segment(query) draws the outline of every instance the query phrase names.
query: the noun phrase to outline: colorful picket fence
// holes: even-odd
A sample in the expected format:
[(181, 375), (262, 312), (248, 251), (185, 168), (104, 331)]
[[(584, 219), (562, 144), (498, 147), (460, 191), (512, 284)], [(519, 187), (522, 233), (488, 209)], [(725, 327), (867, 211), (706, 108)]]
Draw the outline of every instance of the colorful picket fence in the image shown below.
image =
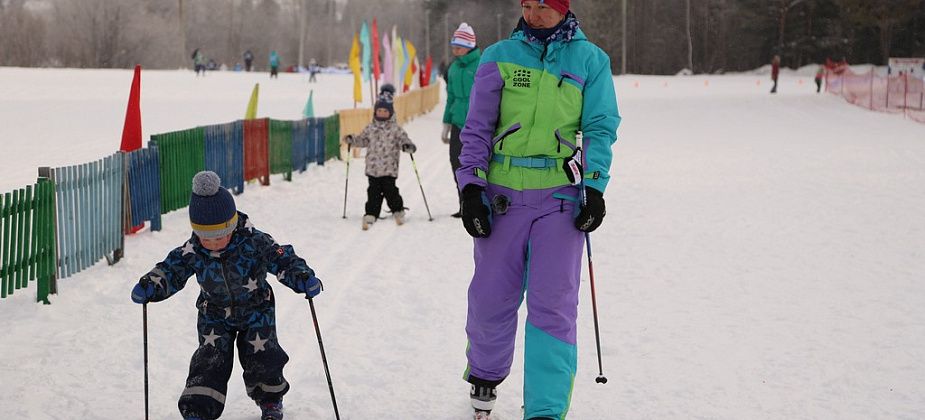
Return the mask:
[(56, 252), (54, 231), (55, 191), (54, 183), (47, 179), (40, 179), (36, 184), (5, 193), (0, 198), (0, 262), (0, 297), (5, 298), (19, 290), (28, 287), (29, 281), (37, 281), (37, 300), (48, 304), (47, 297), (51, 290), (54, 277)]
[[(197, 172), (207, 169), (219, 174), (224, 186), (241, 194), (247, 181), (258, 180), (264, 185), (270, 185), (270, 174), (282, 174), (289, 181), (293, 170), (305, 171), (310, 163), (322, 165), (328, 159), (340, 157), (342, 119), (352, 113), (292, 121), (261, 119), (244, 120), (152, 135), (147, 147), (127, 153), (119, 152), (94, 162), (57, 168), (41, 168), (37, 184), (0, 195), (0, 298), (4, 298), (36, 281), (37, 300), (48, 304), (48, 294), (56, 292), (56, 280), (70, 276), (106, 258), (112, 265), (122, 257), (125, 230), (149, 221), (151, 231), (161, 230), (161, 215), (187, 206), (191, 192), (191, 180)], [(433, 108), (439, 100), (439, 90), (434, 86), (400, 97), (398, 104), (404, 121)], [(354, 129), (370, 121), (367, 116), (364, 122), (348, 123)]]
[(105, 258), (112, 264), (120, 258), (123, 245), (123, 185), (124, 179), (123, 154), (119, 152), (100, 160), (80, 165), (55, 168), (50, 170), (50, 176), (56, 187), (57, 215), (57, 243), (58, 247), (57, 278), (65, 278), (88, 267)]

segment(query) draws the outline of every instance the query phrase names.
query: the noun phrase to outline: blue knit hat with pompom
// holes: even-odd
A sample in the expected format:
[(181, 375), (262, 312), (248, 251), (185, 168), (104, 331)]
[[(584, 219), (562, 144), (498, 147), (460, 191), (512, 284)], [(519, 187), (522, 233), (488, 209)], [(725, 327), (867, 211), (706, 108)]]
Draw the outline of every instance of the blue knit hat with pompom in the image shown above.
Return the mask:
[(192, 228), (198, 237), (206, 239), (211, 239), (223, 237), (233, 232), (237, 224), (238, 217), (234, 200), (230, 193), (221, 186), (221, 180), (215, 172), (209, 171), (203, 171), (196, 174), (192, 181), (192, 191), (189, 208), (189, 214)]

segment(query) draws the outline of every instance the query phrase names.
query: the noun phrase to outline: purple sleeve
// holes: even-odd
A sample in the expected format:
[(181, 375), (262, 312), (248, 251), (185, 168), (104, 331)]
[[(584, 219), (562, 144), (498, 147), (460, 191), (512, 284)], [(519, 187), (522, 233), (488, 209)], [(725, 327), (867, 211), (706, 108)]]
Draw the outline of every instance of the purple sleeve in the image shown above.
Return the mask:
[(468, 184), (473, 184), (484, 186), (488, 183), (476, 173), (478, 169), (486, 173), (492, 150), (492, 139), (498, 119), (501, 95), (504, 83), (496, 62), (484, 62), (478, 67), (470, 95), (469, 109), (464, 127), (461, 132), (460, 137), (462, 144), (462, 150), (459, 158), (460, 166), (456, 173), (458, 184), (460, 191)]

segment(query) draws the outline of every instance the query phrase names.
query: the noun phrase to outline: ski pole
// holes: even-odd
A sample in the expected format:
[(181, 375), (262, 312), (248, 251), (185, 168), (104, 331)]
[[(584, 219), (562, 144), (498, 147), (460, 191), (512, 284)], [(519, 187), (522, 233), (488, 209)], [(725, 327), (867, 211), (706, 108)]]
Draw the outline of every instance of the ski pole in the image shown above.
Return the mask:
[[(603, 375), (599, 327), (596, 300), (596, 296), (594, 278), (590, 233), (585, 231), (585, 236), (588, 264), (592, 302), (592, 308), (594, 327), (597, 356), (599, 368), (599, 375), (595, 380), (596, 383), (607, 384), (607, 378)], [(587, 205), (586, 190), (583, 173), (581, 174), (580, 187), (581, 203), (583, 207)], [(583, 133), (579, 130), (576, 134), (576, 143), (579, 149), (583, 146)], [(585, 156), (582, 153), (582, 158)]]
[(326, 376), (335, 414), (336, 419), (340, 420), (338, 408), (337, 407), (335, 395), (331, 377), (328, 366), (324, 349), (320, 330), (312, 297), (308, 297), (314, 326), (314, 327), (318, 341), (322, 360)]
[(585, 235), (588, 258), (588, 264), (592, 302), (592, 307), (596, 345), (599, 370), (599, 376), (595, 379), (596, 383), (607, 384), (607, 378), (603, 375), (599, 327), (598, 320), (595, 289), (590, 237), (590, 233), (586, 232)]
[(349, 169), (351, 158), (350, 154), (351, 152), (351, 144), (348, 143), (348, 151), (346, 161), (346, 170), (345, 185), (344, 200), (343, 213), (342, 218), (346, 220), (347, 196), (348, 187), (349, 179)]
[(427, 213), (428, 213), (429, 221), (433, 221), (426, 198), (421, 182), (421, 181), (416, 165), (413, 153), (409, 153), (412, 161), (412, 166), (416, 175), (417, 180), (420, 188)]
[(147, 302), (143, 306), (143, 334), (144, 356), (144, 386), (145, 408), (145, 419), (149, 419), (149, 393), (148, 370), (148, 354), (147, 331)]

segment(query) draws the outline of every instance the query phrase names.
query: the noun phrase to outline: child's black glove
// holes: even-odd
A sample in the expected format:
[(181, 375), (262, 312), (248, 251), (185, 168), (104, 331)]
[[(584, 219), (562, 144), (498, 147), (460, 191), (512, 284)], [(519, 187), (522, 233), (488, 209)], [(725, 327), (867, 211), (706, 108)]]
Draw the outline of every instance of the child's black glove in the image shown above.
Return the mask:
[(470, 184), (465, 186), (462, 193), (461, 208), (462, 219), (465, 228), (472, 237), (479, 238), (483, 238), (488, 237), (491, 233), (491, 214), (487, 199), (485, 195), (483, 187), (474, 184)]
[(403, 152), (411, 153), (415, 153), (416, 151), (416, 146), (413, 144), (408, 143), (410, 144), (403, 144), (401, 148)]
[(344, 139), (345, 143), (352, 146), (354, 139), (353, 135), (347, 135)]
[(318, 295), (323, 289), (323, 285), (321, 280), (307, 272), (299, 272), (295, 274), (295, 278), (293, 282), (295, 290), (300, 293), (304, 293), (307, 298), (312, 298)]
[(605, 204), (602, 193), (596, 189), (590, 188), (585, 188), (586, 204), (582, 208), (575, 220), (575, 227), (579, 230), (585, 232), (592, 232), (600, 226), (606, 213)]

